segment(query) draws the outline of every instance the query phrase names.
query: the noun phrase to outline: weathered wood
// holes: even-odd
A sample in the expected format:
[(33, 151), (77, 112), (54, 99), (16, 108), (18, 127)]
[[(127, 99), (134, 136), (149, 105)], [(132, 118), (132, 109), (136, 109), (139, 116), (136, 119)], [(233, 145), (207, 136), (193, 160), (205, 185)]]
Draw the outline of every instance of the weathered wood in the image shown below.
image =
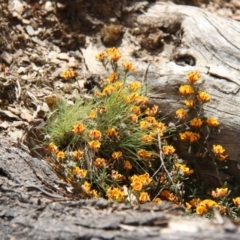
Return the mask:
[[(216, 222), (200, 217), (183, 217), (183, 209), (174, 208), (166, 203), (158, 205), (142, 205), (133, 207), (115, 203), (103, 199), (77, 200), (50, 198), (38, 189), (43, 189), (49, 193), (51, 192), (50, 186), (55, 187), (56, 194), (60, 195), (64, 195), (65, 190), (59, 186), (57, 177), (46, 162), (32, 157), (23, 151), (12, 146), (9, 142), (5, 143), (1, 142), (0, 145), (0, 215), (0, 233), (1, 239), (113, 239), (157, 239), (161, 238), (166, 239), (200, 239), (207, 238), (211, 235), (211, 239), (239, 239), (239, 228), (228, 219), (222, 218)], [(28, 188), (30, 185), (39, 186), (34, 188)]]

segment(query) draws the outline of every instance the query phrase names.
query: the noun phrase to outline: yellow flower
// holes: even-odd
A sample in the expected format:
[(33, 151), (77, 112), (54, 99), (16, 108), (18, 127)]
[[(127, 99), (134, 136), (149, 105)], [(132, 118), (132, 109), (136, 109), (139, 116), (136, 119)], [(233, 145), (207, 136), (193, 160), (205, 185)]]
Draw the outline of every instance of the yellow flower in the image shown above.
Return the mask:
[(122, 156), (122, 152), (120, 151), (116, 152), (113, 152), (112, 154), (112, 158), (115, 159), (120, 159)]
[(120, 202), (124, 200), (125, 198), (125, 193), (123, 189), (118, 188), (114, 188), (110, 187), (106, 192), (107, 197), (110, 199), (112, 199)]
[(109, 48), (106, 50), (110, 60), (113, 61), (118, 61), (121, 57), (121, 55), (118, 49), (114, 47), (113, 48)]
[(175, 196), (172, 192), (171, 194), (168, 190), (163, 190), (160, 195), (162, 196), (160, 197), (163, 197), (171, 201), (173, 201), (177, 199), (176, 194)]
[(104, 158), (96, 158), (95, 162), (94, 160), (94, 164), (96, 167), (103, 166), (104, 166), (106, 162)]
[(145, 129), (150, 127), (152, 125), (148, 122), (143, 120), (144, 121), (140, 121), (139, 126), (140, 124), (140, 128), (144, 128)]
[(185, 100), (184, 102), (187, 107), (192, 108), (195, 106), (194, 100)]
[(188, 74), (188, 81), (193, 84), (194, 82), (195, 84), (196, 80), (197, 82), (200, 76), (200, 72), (198, 71), (192, 72), (194, 71), (190, 71)]
[(139, 201), (142, 202), (146, 202), (150, 201), (150, 197), (148, 193), (146, 192), (141, 192), (139, 197)]
[(204, 206), (200, 205), (196, 207), (196, 213), (200, 215), (203, 215), (207, 213), (208, 211), (208, 209)]
[(97, 54), (96, 54), (95, 58), (99, 61), (104, 61), (107, 57), (107, 52), (103, 51), (104, 52), (101, 52)]
[(192, 87), (193, 86), (187, 85), (182, 85), (181, 87), (180, 85), (179, 91), (181, 95), (190, 95), (194, 93), (194, 91)]
[(181, 120), (185, 118), (187, 114), (187, 112), (182, 108), (177, 110), (176, 109), (176, 114), (179, 119)]
[(195, 171), (191, 170), (190, 169), (190, 168), (185, 165), (187, 164), (183, 164), (177, 163), (175, 165), (178, 170), (182, 171), (184, 175), (189, 175), (193, 173)]
[(200, 134), (198, 133), (193, 132), (189, 131), (187, 131), (183, 133), (179, 133), (180, 137), (181, 140), (184, 141), (189, 141), (191, 143), (197, 142), (200, 138)]
[(97, 114), (98, 109), (96, 109), (92, 110), (89, 114), (89, 118), (91, 119), (95, 119)]
[(89, 194), (90, 193), (91, 185), (89, 182), (85, 181), (83, 185), (81, 186), (85, 192), (85, 193)]
[(147, 104), (149, 101), (148, 97), (140, 95), (140, 97), (139, 95), (136, 99), (135, 97), (135, 102), (139, 105)]
[(152, 108), (147, 108), (145, 112), (146, 115), (153, 116), (158, 112), (158, 106), (157, 105), (153, 105)]
[(95, 130), (90, 130), (89, 133), (89, 137), (95, 139), (100, 139), (102, 136), (101, 132), (97, 130), (93, 129)]
[(169, 145), (165, 146), (163, 146), (162, 151), (164, 155), (171, 155), (175, 152), (175, 148), (173, 146)]
[(218, 120), (216, 119), (218, 118), (211, 117), (213, 118), (208, 118), (206, 121), (207, 125), (211, 127), (218, 127), (220, 124)]
[(164, 123), (160, 122), (159, 122), (155, 124), (154, 125), (155, 129), (159, 130), (160, 134), (160, 136), (162, 136), (164, 131), (168, 128), (167, 127)]
[(155, 198), (152, 202), (156, 203), (157, 204), (163, 203), (161, 202), (163, 201), (159, 198)]
[(201, 127), (203, 123), (201, 119), (199, 118), (195, 118), (190, 121), (190, 125), (193, 127), (200, 128)]
[(83, 124), (79, 123), (79, 124), (74, 125), (72, 131), (73, 132), (77, 134), (81, 134), (85, 129), (85, 126)]
[(139, 89), (141, 87), (141, 83), (138, 81), (134, 81), (130, 83), (129, 83), (128, 87), (131, 91), (135, 91)]
[(186, 202), (185, 205), (186, 205), (186, 209), (189, 210), (193, 207), (192, 206), (190, 203)]
[(77, 175), (78, 177), (82, 178), (86, 177), (87, 173), (87, 170), (81, 169), (78, 167), (74, 167), (73, 169), (73, 173)]
[(76, 150), (73, 152), (73, 156), (78, 160), (81, 160), (83, 156), (84, 152), (80, 150)]
[(152, 157), (152, 153), (147, 151), (143, 149), (141, 150), (140, 150), (137, 152), (138, 156), (139, 156), (144, 159), (147, 159)]
[(224, 161), (228, 156), (229, 155), (224, 155), (222, 154), (226, 151), (225, 150), (221, 145), (213, 145), (213, 149), (212, 150), (216, 156), (219, 161)]
[(123, 82), (117, 81), (113, 83), (113, 87), (116, 89), (120, 89), (124, 84)]
[(89, 142), (88, 143), (89, 147), (93, 149), (99, 149), (101, 147), (101, 143), (97, 140), (93, 140)]
[(139, 115), (141, 114), (141, 110), (140, 107), (136, 106), (133, 106), (132, 105), (131, 110), (134, 114)]
[(145, 116), (145, 121), (152, 124), (156, 124), (157, 122), (155, 118), (156, 117), (147, 116), (146, 118)]
[(57, 154), (57, 158), (60, 159), (64, 159), (65, 157), (65, 153), (63, 151), (59, 151)]
[(145, 143), (150, 143), (155, 139), (150, 135), (145, 135), (143, 136), (142, 137), (142, 142)]
[(143, 183), (141, 181), (137, 180), (135, 182), (134, 180), (131, 184), (132, 189), (136, 191), (141, 191), (143, 187)]
[(226, 195), (228, 192), (228, 188), (216, 188), (216, 190), (212, 190), (211, 194), (213, 198), (217, 198), (226, 196)]
[(240, 205), (240, 197), (237, 197), (232, 199), (234, 204), (239, 207)]
[(132, 169), (132, 165), (128, 160), (124, 160), (123, 164), (123, 168), (128, 170)]
[(133, 123), (137, 123), (138, 119), (138, 116), (135, 114), (131, 114), (130, 117), (130, 121)]
[(73, 78), (76, 74), (76, 72), (71, 68), (67, 69), (69, 70), (64, 70), (61, 75), (62, 78), (67, 79)]
[(113, 82), (118, 79), (118, 74), (115, 72), (114, 72), (110, 74), (107, 79), (107, 83), (109, 83), (109, 84)]
[(198, 100), (204, 103), (205, 102), (211, 101), (210, 100), (210, 95), (208, 93), (201, 91), (200, 91), (197, 96)]
[(57, 153), (59, 151), (57, 146), (52, 142), (50, 142), (48, 146), (48, 151)]
[(118, 133), (116, 129), (112, 127), (113, 128), (108, 128), (107, 132), (106, 130), (106, 135), (109, 137), (115, 137), (119, 134)]
[(99, 196), (98, 192), (94, 189), (93, 190), (89, 192), (89, 196), (90, 195), (93, 197), (98, 198)]
[(103, 89), (102, 93), (106, 95), (111, 95), (114, 90), (114, 87), (110, 85), (108, 85)]
[(122, 62), (122, 66), (124, 70), (128, 71), (132, 70), (130, 71), (134, 71), (136, 69), (131, 62), (127, 61), (123, 61), (125, 62)]

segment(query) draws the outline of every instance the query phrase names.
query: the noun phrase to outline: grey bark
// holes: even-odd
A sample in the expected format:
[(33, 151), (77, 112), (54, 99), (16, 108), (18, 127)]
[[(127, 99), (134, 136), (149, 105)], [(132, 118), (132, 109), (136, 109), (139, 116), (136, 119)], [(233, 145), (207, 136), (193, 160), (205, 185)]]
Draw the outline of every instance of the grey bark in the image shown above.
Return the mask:
[(211, 236), (211, 239), (238, 239), (239, 231), (239, 227), (233, 224), (229, 219), (220, 217), (211, 221), (207, 219), (199, 217), (183, 217), (184, 209), (180, 208), (174, 208), (166, 203), (159, 205), (151, 205), (128, 206), (107, 201), (103, 199), (77, 200), (70, 196), (67, 189), (71, 187), (66, 184), (60, 184), (57, 177), (50, 167), (45, 161), (34, 158), (21, 150), (11, 146), (11, 142), (0, 142), (0, 218), (0, 233), (1, 239), (161, 239), (205, 239)]

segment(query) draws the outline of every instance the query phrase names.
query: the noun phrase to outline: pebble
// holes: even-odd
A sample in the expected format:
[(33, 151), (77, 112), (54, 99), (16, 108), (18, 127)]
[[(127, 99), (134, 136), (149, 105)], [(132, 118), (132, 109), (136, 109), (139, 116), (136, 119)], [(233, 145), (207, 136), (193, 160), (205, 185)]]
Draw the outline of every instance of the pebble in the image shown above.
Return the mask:
[(1, 58), (8, 64), (12, 64), (10, 63), (14, 60), (13, 59), (12, 55), (5, 51), (3, 51), (1, 55)]
[(25, 9), (25, 6), (22, 1), (17, 0), (13, 0), (11, 4), (9, 4), (9, 10), (13, 13), (15, 10), (18, 14), (22, 15)]
[(32, 36), (35, 35), (35, 32), (32, 26), (31, 25), (27, 25), (25, 28), (28, 34), (28, 35)]
[(48, 12), (52, 12), (54, 9), (53, 5), (51, 1), (47, 1), (44, 6), (45, 10)]
[(68, 53), (59, 53), (58, 56), (59, 59), (64, 60), (69, 60), (69, 58), (70, 58)]

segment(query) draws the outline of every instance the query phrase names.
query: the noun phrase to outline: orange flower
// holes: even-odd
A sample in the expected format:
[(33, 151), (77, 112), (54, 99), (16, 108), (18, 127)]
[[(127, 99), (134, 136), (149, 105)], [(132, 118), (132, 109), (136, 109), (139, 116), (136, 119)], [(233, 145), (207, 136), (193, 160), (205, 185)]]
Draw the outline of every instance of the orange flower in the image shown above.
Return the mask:
[(175, 165), (178, 170), (182, 171), (184, 175), (190, 175), (195, 171), (191, 170), (190, 169), (190, 168), (185, 165), (187, 164), (183, 164), (177, 163)]
[(150, 197), (148, 193), (146, 192), (141, 192), (139, 197), (139, 201), (142, 202), (146, 202), (150, 201)]
[(104, 158), (96, 158), (95, 162), (94, 160), (94, 164), (96, 167), (103, 166), (104, 166), (106, 162)]
[(84, 152), (80, 150), (77, 150), (73, 152), (73, 156), (78, 160), (81, 160), (83, 156)]
[(57, 146), (52, 142), (50, 144), (49, 142), (48, 149), (50, 152), (54, 152), (57, 153), (59, 151)]
[(213, 149), (212, 150), (216, 156), (219, 161), (224, 161), (228, 156), (229, 155), (224, 155), (222, 154), (226, 151), (225, 150), (221, 145), (213, 145)]
[(232, 199), (234, 204), (239, 207), (240, 205), (240, 197), (237, 197)]
[(136, 69), (131, 62), (127, 61), (123, 61), (125, 62), (122, 62), (122, 66), (125, 71), (131, 71), (129, 70), (134, 71)]
[(85, 193), (89, 194), (90, 193), (91, 185), (89, 182), (85, 181), (83, 185), (81, 186), (85, 192)]
[(131, 91), (135, 91), (139, 89), (141, 87), (141, 83), (138, 81), (134, 81), (130, 83), (129, 83), (128, 87)]
[(145, 112), (146, 115), (153, 116), (158, 112), (158, 106), (157, 105), (153, 105), (152, 108), (147, 108)]
[(118, 173), (118, 171), (112, 170), (111, 175), (112, 178), (116, 180), (124, 180), (127, 178), (123, 175)]
[(143, 136), (142, 137), (142, 142), (145, 143), (150, 143), (155, 139), (150, 135), (145, 135)]
[(118, 133), (116, 129), (112, 127), (113, 128), (108, 128), (107, 132), (106, 130), (106, 135), (109, 137), (115, 137), (119, 134)]
[(116, 152), (114, 152), (112, 153), (112, 157), (113, 159), (117, 159), (117, 160), (121, 158), (122, 156), (122, 152), (120, 151)]
[(164, 155), (171, 155), (175, 152), (175, 148), (173, 146), (169, 145), (165, 146), (163, 146), (162, 151)]
[(176, 114), (179, 119), (181, 120), (185, 118), (187, 114), (187, 112), (182, 108), (177, 110), (176, 109)]
[(194, 91), (192, 87), (193, 86), (187, 85), (182, 85), (181, 87), (180, 85), (179, 91), (181, 95), (190, 95), (194, 93)]
[(132, 165), (128, 160), (124, 160), (123, 167), (123, 168), (128, 170), (132, 169)]
[(140, 121), (139, 126), (140, 124), (140, 128), (144, 128), (145, 129), (150, 127), (152, 125), (148, 122), (143, 120), (144, 121)]
[(137, 123), (138, 119), (138, 116), (135, 114), (131, 114), (130, 117), (130, 121), (133, 123)]
[(156, 117), (147, 116), (146, 118), (145, 116), (145, 121), (147, 121), (147, 122), (152, 124), (156, 124), (157, 122), (155, 118)]
[(137, 152), (138, 156), (139, 156), (144, 159), (147, 159), (152, 157), (152, 153), (142, 149), (143, 150), (140, 150)]
[(171, 193), (167, 190), (163, 190), (160, 195), (162, 196), (160, 197), (163, 197), (171, 201), (177, 200), (176, 199), (177, 197), (172, 193)]
[(113, 48), (109, 48), (106, 50), (110, 60), (113, 61), (118, 61), (121, 57), (121, 55), (118, 49), (114, 47)]
[(152, 202), (156, 203), (157, 204), (163, 203), (161, 202), (163, 201), (159, 198), (155, 198)]
[(76, 76), (76, 72), (71, 68), (67, 69), (69, 70), (64, 70), (62, 74), (61, 75), (62, 78), (67, 79), (74, 78), (72, 77)]
[(111, 95), (114, 90), (114, 87), (110, 85), (108, 85), (103, 89), (102, 93), (106, 95)]
[(111, 83), (118, 79), (118, 74), (115, 72), (112, 73), (108, 76), (107, 81), (109, 83)]
[(116, 89), (120, 89), (124, 84), (123, 82), (117, 81), (113, 83), (113, 87)]
[(133, 106), (132, 105), (131, 110), (134, 114), (139, 115), (141, 114), (141, 110), (140, 107), (136, 106)]
[(119, 188), (115, 188), (109, 187), (106, 193), (106, 194), (109, 199), (112, 199), (120, 202), (124, 200), (125, 198), (125, 193), (123, 189)]
[(131, 184), (132, 189), (136, 191), (141, 191), (143, 187), (143, 183), (141, 181), (137, 180), (135, 182), (134, 180)]
[(198, 133), (193, 132), (189, 131), (187, 131), (183, 133), (179, 133), (180, 137), (181, 140), (184, 141), (189, 141), (191, 143), (197, 142), (200, 138), (200, 134)]
[(87, 170), (81, 169), (78, 167), (74, 167), (73, 169), (73, 173), (79, 177), (82, 178), (86, 177), (87, 173)]
[(149, 101), (148, 97), (144, 96), (140, 96), (142, 95), (138, 96), (139, 97), (135, 98), (135, 101), (138, 105), (147, 104)]
[(98, 53), (95, 57), (98, 61), (104, 61), (107, 57), (107, 52), (103, 51), (103, 52)]
[(97, 114), (98, 109), (96, 109), (92, 110), (89, 114), (89, 118), (91, 119), (95, 119)]
[(226, 196), (226, 195), (228, 192), (228, 188), (216, 188), (216, 190), (212, 190), (211, 194), (213, 198), (217, 198)]
[(192, 108), (195, 106), (194, 100), (185, 100), (184, 102), (187, 107)]
[(211, 101), (210, 100), (210, 95), (208, 93), (201, 91), (200, 91), (197, 96), (198, 100), (204, 103), (205, 102)]
[(83, 124), (79, 123), (79, 124), (74, 125), (72, 131), (73, 132), (77, 134), (81, 134), (85, 129), (85, 126)]
[(101, 147), (101, 143), (97, 140), (93, 140), (93, 141), (88, 142), (89, 147), (93, 149), (99, 149)]
[(206, 121), (207, 125), (211, 127), (218, 127), (220, 124), (218, 120), (216, 119), (218, 118), (211, 117), (213, 118), (208, 118)]
[(200, 215), (203, 215), (207, 213), (208, 211), (208, 209), (204, 206), (200, 205), (196, 207), (196, 213)]
[(89, 137), (95, 139), (100, 139), (102, 136), (101, 132), (97, 130), (93, 129), (95, 130), (90, 130), (89, 133)]
[(188, 81), (193, 84), (194, 82), (195, 84), (196, 80), (197, 82), (200, 76), (200, 72), (199, 71), (195, 71), (195, 72), (192, 71), (188, 73)]
[(59, 151), (57, 154), (57, 158), (60, 159), (64, 159), (65, 157), (65, 153), (63, 151)]
[(193, 127), (200, 128), (201, 127), (203, 123), (201, 119), (199, 118), (195, 118), (190, 121), (190, 125)]
[(195, 198), (191, 200), (190, 203), (191, 205), (195, 207), (199, 205), (201, 201), (200, 198)]

